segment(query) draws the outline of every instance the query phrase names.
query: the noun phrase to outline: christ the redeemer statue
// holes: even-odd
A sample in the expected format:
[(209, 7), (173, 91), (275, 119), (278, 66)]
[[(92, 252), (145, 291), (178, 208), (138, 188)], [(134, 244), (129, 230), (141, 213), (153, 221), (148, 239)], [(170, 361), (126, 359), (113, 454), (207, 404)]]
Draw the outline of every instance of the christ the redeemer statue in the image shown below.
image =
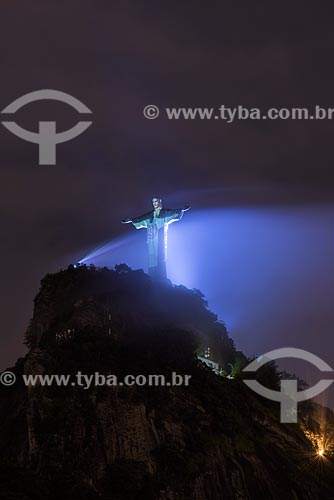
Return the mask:
[(163, 279), (167, 277), (166, 269), (167, 253), (167, 237), (168, 225), (181, 219), (184, 212), (190, 209), (190, 207), (186, 206), (181, 209), (162, 209), (162, 199), (157, 197), (152, 197), (153, 210), (141, 216), (131, 219), (124, 219), (121, 223), (132, 223), (136, 229), (147, 228), (148, 259), (148, 274), (154, 278)]

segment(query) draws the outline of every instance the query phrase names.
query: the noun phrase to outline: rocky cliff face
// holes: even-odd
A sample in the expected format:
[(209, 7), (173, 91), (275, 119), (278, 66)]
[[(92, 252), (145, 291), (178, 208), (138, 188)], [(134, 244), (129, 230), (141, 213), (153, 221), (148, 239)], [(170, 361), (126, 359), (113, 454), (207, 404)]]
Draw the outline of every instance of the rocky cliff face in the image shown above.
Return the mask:
[[(46, 279), (36, 300), (34, 316), (28, 330), (31, 348), (26, 357), (18, 361), (14, 369), (17, 379), (15, 386), (0, 388), (1, 500), (101, 499), (105, 500), (140, 499), (146, 500), (295, 499), (315, 500), (333, 498), (334, 469), (330, 458), (317, 459), (315, 448), (297, 424), (280, 424), (278, 406), (255, 396), (239, 378), (231, 379), (217, 376), (197, 361), (195, 354), (200, 342), (198, 331), (209, 331), (218, 353), (225, 345), (227, 352), (221, 358), (232, 361), (238, 355), (223, 329), (221, 345), (216, 333), (222, 326), (215, 323), (215, 318), (204, 311), (203, 300), (198, 293), (182, 290), (183, 295), (171, 286), (164, 292), (158, 290), (145, 279), (125, 269), (115, 275), (105, 273), (102, 286), (98, 270), (70, 270)], [(36, 385), (28, 387), (23, 383), (22, 375), (69, 374), (72, 381), (79, 370), (86, 374), (117, 375), (119, 381), (127, 374), (164, 374), (169, 381), (173, 372), (192, 375), (189, 385), (156, 387), (140, 386), (92, 386), (88, 389), (70, 384), (65, 387)], [(159, 292), (170, 296), (167, 308), (188, 301), (187, 312), (174, 310), (166, 322), (164, 304), (152, 309), (152, 299)], [(195, 336), (188, 329), (181, 329), (181, 323), (188, 323), (198, 317)], [(56, 338), (56, 333), (70, 331), (68, 336)], [(106, 276), (115, 280), (113, 284), (107, 283)], [(307, 426), (305, 412), (302, 421)], [(147, 292), (142, 294), (143, 283)]]

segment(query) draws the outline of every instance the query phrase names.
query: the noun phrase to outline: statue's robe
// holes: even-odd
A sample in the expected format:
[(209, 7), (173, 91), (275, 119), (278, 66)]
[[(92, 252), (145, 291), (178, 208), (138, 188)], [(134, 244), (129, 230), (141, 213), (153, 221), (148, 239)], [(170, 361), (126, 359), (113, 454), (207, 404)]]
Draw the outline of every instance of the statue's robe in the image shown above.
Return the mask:
[(183, 215), (183, 209), (165, 209), (161, 208), (159, 212), (154, 210), (139, 217), (132, 219), (132, 222), (136, 229), (147, 228), (148, 261), (148, 273), (155, 278), (161, 278), (163, 279), (167, 277), (166, 267), (167, 255), (167, 239), (168, 225), (173, 222), (181, 219)]

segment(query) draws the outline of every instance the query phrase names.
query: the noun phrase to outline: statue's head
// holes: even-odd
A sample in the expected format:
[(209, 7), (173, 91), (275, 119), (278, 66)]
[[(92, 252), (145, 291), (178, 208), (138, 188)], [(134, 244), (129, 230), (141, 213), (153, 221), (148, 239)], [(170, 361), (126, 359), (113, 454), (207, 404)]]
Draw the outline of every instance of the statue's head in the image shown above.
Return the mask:
[(152, 203), (153, 207), (155, 210), (159, 208), (162, 208), (162, 199), (157, 197), (153, 197), (152, 199)]

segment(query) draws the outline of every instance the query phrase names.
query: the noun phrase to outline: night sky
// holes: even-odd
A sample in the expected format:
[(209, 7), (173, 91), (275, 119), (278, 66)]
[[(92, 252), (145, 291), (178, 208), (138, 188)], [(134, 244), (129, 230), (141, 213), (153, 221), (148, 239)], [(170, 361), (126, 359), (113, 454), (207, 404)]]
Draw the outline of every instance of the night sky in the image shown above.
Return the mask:
[[(294, 121), (290, 120), (263, 121), (241, 120), (228, 124), (220, 120), (167, 120), (163, 107), (194, 107), (245, 106), (266, 109), (273, 107), (334, 107), (333, 14), (322, 5), (304, 3), (232, 2), (71, 1), (13, 0), (1, 6), (1, 84), (0, 109), (23, 95), (39, 89), (56, 89), (75, 96), (92, 110), (93, 125), (77, 139), (58, 146), (56, 166), (38, 166), (38, 146), (21, 140), (0, 126), (1, 226), (1, 370), (11, 365), (25, 352), (22, 340), (41, 278), (48, 272), (55, 272), (112, 239), (129, 235), (132, 228), (120, 224), (119, 220), (149, 211), (151, 196), (162, 195), (168, 208), (192, 205), (182, 222), (185, 231), (203, 234), (206, 244), (199, 260), (192, 262), (204, 272), (208, 264), (212, 287), (208, 281), (187, 279), (181, 271), (179, 282), (204, 288), (212, 308), (225, 320), (238, 347), (246, 349), (248, 355), (265, 349), (290, 346), (307, 348), (331, 363), (334, 357), (333, 332), (334, 267), (333, 263), (334, 181), (333, 120)], [(15, 121), (25, 128), (38, 131), (38, 121), (56, 120), (58, 130), (65, 130), (77, 124), (78, 114), (65, 104), (45, 101), (24, 107), (15, 116)], [(228, 243), (221, 254), (210, 251), (210, 233), (216, 248), (218, 221), (228, 225)], [(162, 112), (156, 120), (146, 120), (142, 109), (149, 104), (156, 104)], [(213, 270), (214, 258), (228, 262), (230, 272), (222, 276)], [(281, 303), (288, 290), (293, 290), (288, 313)], [(263, 300), (265, 288), (271, 297), (270, 307)], [(257, 257), (250, 261), (248, 240)], [(171, 258), (170, 267), (176, 282), (178, 277)], [(173, 232), (183, 237), (181, 222)], [(205, 222), (215, 220), (211, 234)], [(262, 294), (253, 293), (262, 283)], [(265, 266), (261, 265), (260, 253), (265, 256)], [(278, 262), (290, 264), (277, 269)], [(276, 327), (268, 332), (270, 322)]]

